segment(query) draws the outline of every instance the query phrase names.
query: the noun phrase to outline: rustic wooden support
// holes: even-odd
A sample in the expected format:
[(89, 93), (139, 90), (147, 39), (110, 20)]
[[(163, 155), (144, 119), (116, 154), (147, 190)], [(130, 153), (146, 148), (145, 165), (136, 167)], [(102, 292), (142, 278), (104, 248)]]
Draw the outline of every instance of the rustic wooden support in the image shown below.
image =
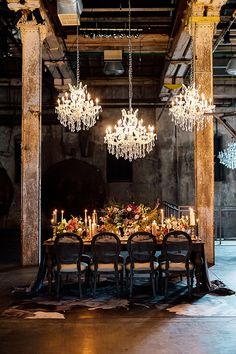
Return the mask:
[(42, 85), (42, 43), (46, 35), (46, 30), (45, 25), (38, 25), (32, 21), (20, 23), (19, 27), (21, 32), (22, 44), (22, 172), (21, 195), (21, 234), (22, 256), (22, 265), (37, 265), (39, 262), (39, 254), (41, 238), (41, 144), (41, 107)]
[[(214, 249), (214, 136), (213, 115), (210, 122), (203, 131), (195, 131), (195, 151), (194, 155), (195, 173), (195, 206), (199, 223), (199, 231), (202, 238), (205, 242), (207, 260), (209, 264), (214, 264), (215, 260)], [(217, 22), (219, 21), (219, 12), (221, 7), (225, 1), (221, 0), (206, 1), (198, 0), (192, 6), (192, 15), (189, 20), (190, 30), (193, 37), (194, 69), (194, 75), (196, 84), (208, 100), (213, 98), (213, 76), (212, 53), (212, 46), (213, 36)]]

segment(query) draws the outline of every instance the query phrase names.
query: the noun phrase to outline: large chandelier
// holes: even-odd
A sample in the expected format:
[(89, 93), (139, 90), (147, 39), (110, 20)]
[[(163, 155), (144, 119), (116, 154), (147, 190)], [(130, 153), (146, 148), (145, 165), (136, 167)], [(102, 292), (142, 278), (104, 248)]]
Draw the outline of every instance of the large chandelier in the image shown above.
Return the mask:
[(196, 87), (194, 80), (194, 62), (195, 54), (193, 48), (193, 41), (191, 37), (191, 47), (192, 57), (190, 71), (190, 82), (189, 86), (182, 85), (181, 90), (179, 94), (174, 96), (171, 102), (171, 106), (169, 109), (169, 113), (172, 117), (172, 121), (183, 130), (192, 132), (195, 127), (197, 131), (203, 130), (210, 121), (211, 120), (210, 115), (214, 113), (215, 109), (215, 105), (212, 104), (211, 100), (208, 101), (203, 94), (200, 95), (199, 91), (200, 87)]
[(231, 169), (235, 169), (236, 167), (236, 141), (229, 143), (226, 149), (220, 152), (219, 153), (218, 157), (220, 161), (220, 163)]
[(100, 105), (98, 105), (98, 99), (95, 100), (95, 104), (87, 90), (87, 85), (83, 85), (80, 81), (79, 58), (78, 33), (78, 23), (77, 25), (76, 41), (77, 47), (77, 63), (76, 86), (69, 85), (69, 93), (66, 92), (62, 98), (58, 98), (57, 103), (58, 104), (55, 110), (58, 115), (58, 118), (63, 126), (68, 127), (70, 131), (74, 132), (83, 129), (83, 130), (88, 129), (95, 125), (97, 119), (99, 119), (99, 114), (102, 109)]
[(138, 109), (133, 110), (132, 105), (132, 98), (133, 94), (132, 89), (132, 49), (130, 28), (131, 20), (131, 11), (130, 0), (129, 1), (129, 34), (128, 38), (129, 58), (129, 110), (122, 109), (122, 117), (115, 126), (114, 130), (110, 127), (106, 128), (106, 133), (104, 141), (107, 145), (108, 150), (111, 154), (115, 155), (117, 159), (121, 157), (130, 161), (139, 158), (144, 158), (153, 148), (155, 143), (156, 135), (154, 132), (154, 127), (149, 125), (147, 129), (143, 124), (143, 120), (138, 118)]

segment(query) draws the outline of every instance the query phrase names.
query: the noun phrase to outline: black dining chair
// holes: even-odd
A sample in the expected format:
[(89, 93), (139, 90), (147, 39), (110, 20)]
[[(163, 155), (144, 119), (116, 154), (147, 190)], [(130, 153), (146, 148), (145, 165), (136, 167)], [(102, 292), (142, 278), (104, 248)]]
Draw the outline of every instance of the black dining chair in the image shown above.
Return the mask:
[(102, 232), (95, 235), (92, 240), (91, 244), (92, 254), (92, 264), (90, 265), (90, 269), (92, 277), (93, 289), (93, 295), (95, 298), (96, 292), (96, 288), (97, 282), (101, 274), (105, 274), (106, 273), (115, 275), (115, 280), (116, 284), (117, 294), (119, 294), (119, 280), (122, 287), (123, 281), (123, 264), (120, 262), (121, 258), (120, 259), (121, 243), (119, 238), (116, 234), (109, 232)]
[(60, 292), (62, 280), (62, 275), (76, 274), (78, 279), (79, 291), (79, 295), (81, 299), (82, 295), (82, 289), (81, 285), (82, 279), (82, 275), (86, 273), (88, 269), (88, 263), (82, 261), (83, 241), (81, 237), (76, 234), (71, 232), (66, 232), (68, 233), (63, 233), (57, 236), (55, 240), (55, 247), (56, 265), (55, 269), (56, 277), (56, 290), (57, 298), (60, 299)]
[(133, 288), (133, 284), (135, 275), (144, 274), (149, 274), (151, 278), (152, 286), (153, 296), (156, 296), (156, 289), (158, 273), (158, 263), (155, 256), (156, 250), (156, 240), (155, 236), (148, 232), (140, 231), (132, 234), (129, 238), (127, 244), (127, 248), (129, 256), (127, 258), (125, 267), (126, 273), (126, 284), (129, 285), (129, 297), (132, 297)]
[(162, 250), (161, 254), (159, 258), (159, 269), (160, 277), (163, 283), (164, 278), (164, 292), (165, 298), (167, 298), (168, 282), (171, 275), (180, 275), (182, 280), (183, 275), (187, 277), (187, 281), (188, 293), (190, 294), (192, 293), (194, 272), (194, 266), (190, 259), (191, 254), (192, 250), (192, 243), (191, 238), (189, 234), (183, 231), (173, 230), (165, 235), (163, 239)]

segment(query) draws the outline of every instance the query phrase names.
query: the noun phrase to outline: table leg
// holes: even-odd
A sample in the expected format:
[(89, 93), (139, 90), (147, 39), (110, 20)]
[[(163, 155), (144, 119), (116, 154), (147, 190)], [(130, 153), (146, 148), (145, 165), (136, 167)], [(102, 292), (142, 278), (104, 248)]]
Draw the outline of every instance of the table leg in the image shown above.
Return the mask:
[(196, 292), (199, 293), (200, 293), (201, 283), (202, 274), (201, 269), (201, 252), (200, 248), (195, 251), (194, 263), (195, 267), (196, 289)]
[(47, 255), (47, 262), (46, 260), (47, 266), (47, 274), (48, 286), (48, 290), (50, 296), (52, 292), (52, 281), (53, 277), (52, 273), (53, 269), (53, 264), (51, 256), (48, 252)]

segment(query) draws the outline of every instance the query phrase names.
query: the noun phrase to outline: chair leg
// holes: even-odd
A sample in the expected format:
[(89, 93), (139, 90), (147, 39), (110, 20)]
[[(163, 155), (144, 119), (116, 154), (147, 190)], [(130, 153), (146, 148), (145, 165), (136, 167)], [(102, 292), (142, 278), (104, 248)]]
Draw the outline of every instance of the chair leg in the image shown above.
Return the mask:
[(126, 269), (125, 275), (125, 279), (126, 285), (125, 283), (126, 287), (126, 291), (128, 294), (129, 284), (129, 273)]
[(166, 301), (167, 300), (168, 292), (168, 277), (165, 273), (164, 291), (164, 295)]
[(121, 272), (120, 270), (120, 282), (121, 294), (123, 294), (123, 284), (124, 286), (123, 281), (124, 281), (123, 278), (123, 268)]
[(156, 293), (158, 293), (159, 289), (159, 274), (157, 270), (155, 273), (155, 285)]
[(188, 271), (187, 273), (187, 280), (188, 294), (189, 296), (191, 294), (190, 285), (190, 276)]
[(119, 274), (118, 270), (115, 270), (115, 278), (116, 286), (117, 296), (119, 296)]
[(192, 293), (194, 279), (194, 275), (192, 271), (191, 273), (191, 291)]
[(151, 272), (151, 279), (152, 285), (153, 297), (156, 297), (156, 291), (155, 280), (155, 276), (154, 272)]
[(93, 286), (93, 296), (95, 299), (96, 290), (97, 276), (97, 271), (94, 271), (93, 276), (93, 283), (94, 281)]
[(60, 294), (61, 282), (61, 274), (57, 272), (56, 279), (57, 277), (57, 281), (56, 294), (57, 300), (61, 299), (60, 298)]
[(133, 271), (131, 270), (129, 275), (130, 279), (130, 285), (129, 294), (129, 298), (132, 298), (133, 286)]
[(78, 276), (79, 290), (79, 297), (82, 298), (83, 296), (82, 292), (81, 279), (81, 275), (79, 272)]

